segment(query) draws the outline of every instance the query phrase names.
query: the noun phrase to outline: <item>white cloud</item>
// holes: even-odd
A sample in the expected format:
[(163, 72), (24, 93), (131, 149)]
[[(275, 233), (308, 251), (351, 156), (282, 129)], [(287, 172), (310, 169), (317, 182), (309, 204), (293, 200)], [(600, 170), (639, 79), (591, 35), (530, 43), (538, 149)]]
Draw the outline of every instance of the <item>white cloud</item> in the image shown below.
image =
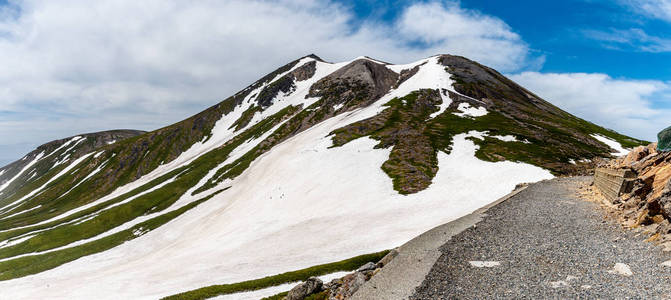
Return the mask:
[(356, 21), (351, 9), (327, 0), (237, 0), (225, 1), (133, 0), (63, 1), (16, 0), (0, 8), (0, 140), (0, 144), (44, 142), (85, 131), (121, 128), (154, 129), (187, 117), (228, 96), (274, 69), (303, 55), (314, 53), (328, 60), (344, 60), (365, 55), (392, 62), (404, 63), (439, 53), (461, 54), (505, 71), (515, 71), (534, 61), (525, 43), (501, 20), (459, 7), (458, 3), (417, 2), (407, 4), (396, 21), (386, 22), (375, 20)]
[(517, 34), (502, 20), (473, 11), (463, 9), (456, 3), (441, 4), (436, 2), (413, 5), (405, 10), (397, 25), (399, 33), (406, 39), (424, 42), (433, 51), (448, 48), (454, 54), (462, 55), (500, 69), (518, 69), (528, 63), (527, 46)]
[(636, 28), (632, 28), (627, 30), (617, 30), (615, 29), (608, 31), (588, 30), (584, 31), (585, 35), (589, 38), (603, 42), (606, 47), (614, 49), (625, 50), (633, 49), (639, 51), (656, 53), (665, 52), (671, 52), (671, 39), (649, 35), (644, 30)]
[(651, 17), (671, 22), (671, 0), (620, 0), (620, 2), (628, 6), (635, 11)]
[(671, 115), (671, 99), (662, 96), (671, 94), (671, 84), (659, 81), (646, 81), (614, 79), (605, 74), (591, 73), (552, 73), (522, 72), (524, 73), (508, 76), (513, 80), (570, 113), (595, 123), (635, 137), (655, 141), (657, 132), (671, 124), (668, 116)]

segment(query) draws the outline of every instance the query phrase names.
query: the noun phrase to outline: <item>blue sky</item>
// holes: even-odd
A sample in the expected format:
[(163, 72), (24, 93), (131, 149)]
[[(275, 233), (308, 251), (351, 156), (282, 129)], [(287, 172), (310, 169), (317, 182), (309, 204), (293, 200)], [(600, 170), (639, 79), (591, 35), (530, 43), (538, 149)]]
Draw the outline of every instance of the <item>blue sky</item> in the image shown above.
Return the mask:
[(671, 31), (671, 0), (581, 0), (549, 1), (443, 0), (427, 1), (239, 0), (217, 1), (148, 0), (139, 2), (128, 0), (0, 1), (0, 112), (0, 165), (19, 158), (33, 147), (48, 141), (87, 132), (119, 128), (152, 130), (183, 119), (223, 99), (281, 65), (305, 54), (314, 53), (329, 61), (341, 61), (364, 55), (395, 63), (407, 63), (439, 52), (463, 55), (494, 68), (565, 110), (596, 123), (636, 137), (653, 140), (658, 131), (671, 124)]
[[(623, 2), (611, 1), (590, 1), (580, 0), (546, 1), (521, 0), (513, 1), (486, 0), (461, 0), (461, 7), (476, 10), (488, 15), (494, 16), (504, 21), (528, 43), (536, 55), (542, 55), (547, 58), (539, 71), (548, 72), (570, 72), (605, 73), (615, 77), (622, 77), (634, 79), (648, 79), (671, 80), (671, 50), (656, 52), (643, 51), (637, 47), (644, 45), (633, 40), (628, 43), (610, 43), (591, 37), (590, 32), (612, 33), (617, 30), (644, 29), (649, 35), (671, 38), (671, 20), (662, 20), (642, 14)], [(405, 1), (356, 1), (352, 5), (360, 20), (372, 17), (390, 22), (402, 11)]]

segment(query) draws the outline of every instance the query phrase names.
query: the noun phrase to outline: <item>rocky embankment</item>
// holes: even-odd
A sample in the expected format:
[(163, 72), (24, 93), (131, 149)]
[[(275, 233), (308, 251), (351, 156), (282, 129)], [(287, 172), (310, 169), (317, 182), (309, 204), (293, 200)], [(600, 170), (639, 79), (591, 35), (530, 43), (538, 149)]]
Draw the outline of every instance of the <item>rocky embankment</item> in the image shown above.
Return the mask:
[(327, 300), (341, 300), (350, 299), (361, 286), (375, 275), (380, 272), (382, 268), (398, 255), (398, 250), (393, 249), (377, 263), (370, 262), (365, 264), (353, 272), (343, 277), (334, 279), (327, 283), (323, 283), (318, 277), (312, 277), (291, 289), (283, 299), (286, 300), (320, 299)]
[(633, 174), (631, 185), (608, 203), (612, 212), (619, 220), (626, 227), (642, 231), (650, 235), (649, 241), (654, 241), (665, 246), (665, 250), (671, 251), (671, 152), (658, 152), (656, 142), (646, 147), (637, 147), (626, 156), (610, 161), (600, 166), (609, 170), (626, 171)]

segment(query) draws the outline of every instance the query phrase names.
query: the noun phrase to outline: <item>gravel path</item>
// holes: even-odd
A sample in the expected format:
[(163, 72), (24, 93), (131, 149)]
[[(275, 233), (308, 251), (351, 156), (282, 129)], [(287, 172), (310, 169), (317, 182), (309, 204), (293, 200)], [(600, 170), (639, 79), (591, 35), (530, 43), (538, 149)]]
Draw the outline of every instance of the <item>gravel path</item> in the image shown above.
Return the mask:
[[(409, 299), (489, 299), (493, 298), (536, 299), (596, 298), (619, 299), (656, 299), (671, 298), (671, 267), (660, 264), (671, 259), (671, 254), (662, 252), (660, 248), (643, 241), (645, 237), (636, 235), (609, 221), (604, 221), (604, 215), (597, 204), (577, 198), (576, 190), (580, 183), (588, 181), (590, 177), (561, 178), (534, 184), (506, 201), (488, 210), (482, 221), (454, 236), (439, 249), (442, 253), (425, 279)], [(627, 266), (634, 275), (626, 276)], [(618, 264), (619, 273), (612, 270)]]
[(453, 237), (481, 221), (488, 209), (495, 206), (525, 189), (520, 188), (486, 206), (458, 219), (436, 227), (414, 238), (398, 248), (398, 255), (376, 275), (367, 282), (353, 295), (352, 300), (374, 300), (407, 299), (414, 293), (416, 287), (420, 285), (438, 259), (441, 257), (442, 253), (439, 248)]

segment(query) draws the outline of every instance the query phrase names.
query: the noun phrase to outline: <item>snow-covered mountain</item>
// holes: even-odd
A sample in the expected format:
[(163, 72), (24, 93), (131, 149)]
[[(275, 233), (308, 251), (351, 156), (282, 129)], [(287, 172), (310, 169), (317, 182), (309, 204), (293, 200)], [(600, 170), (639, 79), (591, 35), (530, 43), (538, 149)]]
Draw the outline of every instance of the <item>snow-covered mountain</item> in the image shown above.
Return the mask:
[(420, 233), (464, 215), (503, 196), (520, 183), (537, 181), (577, 171), (576, 163), (607, 155), (643, 143), (570, 115), (489, 68), (459, 56), (439, 55), (405, 65), (393, 65), (365, 57), (339, 63), (328, 63), (311, 54), (287, 64), (225, 100), (184, 121), (147, 133), (123, 131), (82, 148), (86, 136), (78, 136), (42, 146), (21, 160), (0, 169), (0, 281), (0, 291), (11, 298), (124, 299), (155, 298), (214, 284), (239, 282), (396, 247)]

